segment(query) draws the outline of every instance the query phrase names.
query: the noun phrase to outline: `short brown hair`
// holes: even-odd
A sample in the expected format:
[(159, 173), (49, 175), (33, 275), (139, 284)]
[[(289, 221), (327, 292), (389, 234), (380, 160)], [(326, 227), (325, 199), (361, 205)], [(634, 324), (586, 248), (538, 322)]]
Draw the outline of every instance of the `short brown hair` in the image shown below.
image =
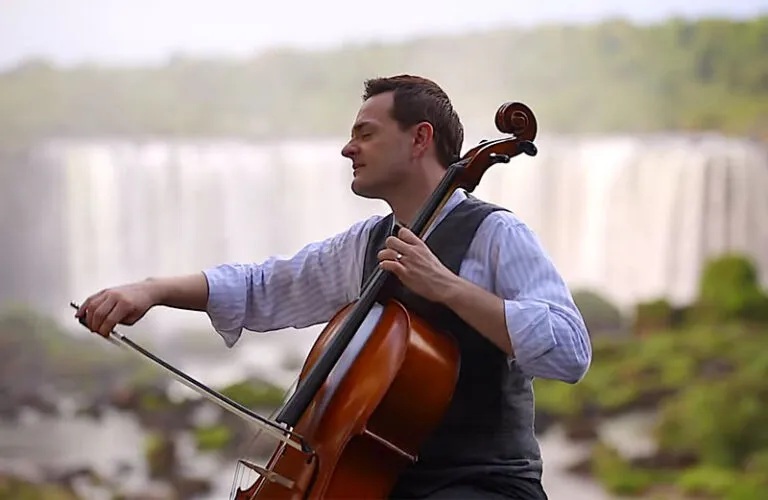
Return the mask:
[(421, 122), (429, 122), (433, 128), (438, 160), (446, 168), (460, 159), (464, 135), (463, 126), (446, 93), (434, 82), (426, 78), (409, 75), (399, 75), (390, 77), (365, 80), (363, 100), (367, 100), (375, 95), (392, 91), (393, 97), (392, 117), (403, 129)]

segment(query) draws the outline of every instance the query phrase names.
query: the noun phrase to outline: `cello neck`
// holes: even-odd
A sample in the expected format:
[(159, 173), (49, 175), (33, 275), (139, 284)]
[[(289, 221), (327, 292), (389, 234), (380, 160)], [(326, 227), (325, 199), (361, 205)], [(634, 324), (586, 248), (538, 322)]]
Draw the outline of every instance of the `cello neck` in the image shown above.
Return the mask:
[(447, 170), (441, 181), (420, 210), (416, 218), (409, 229), (421, 239), (430, 226), (432, 222), (458, 186), (456, 180), (464, 167), (465, 160), (462, 160), (450, 166)]
[[(293, 429), (311, 402), (338, 362), (347, 347), (370, 312), (392, 274), (377, 267), (373, 276), (350, 312), (346, 317), (324, 351), (278, 414), (276, 420)], [(458, 186), (456, 182), (465, 166), (465, 159), (450, 165), (441, 181), (420, 210), (410, 229), (421, 238), (437, 214)]]

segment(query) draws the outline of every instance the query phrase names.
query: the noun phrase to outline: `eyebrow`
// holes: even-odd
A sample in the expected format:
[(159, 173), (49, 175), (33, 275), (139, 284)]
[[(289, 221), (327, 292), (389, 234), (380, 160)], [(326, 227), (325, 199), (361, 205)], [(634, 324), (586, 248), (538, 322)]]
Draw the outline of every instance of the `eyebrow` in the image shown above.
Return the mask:
[(353, 134), (368, 126), (373, 125), (373, 122), (372, 122), (368, 120), (364, 120), (364, 121), (357, 122), (352, 128), (352, 132)]

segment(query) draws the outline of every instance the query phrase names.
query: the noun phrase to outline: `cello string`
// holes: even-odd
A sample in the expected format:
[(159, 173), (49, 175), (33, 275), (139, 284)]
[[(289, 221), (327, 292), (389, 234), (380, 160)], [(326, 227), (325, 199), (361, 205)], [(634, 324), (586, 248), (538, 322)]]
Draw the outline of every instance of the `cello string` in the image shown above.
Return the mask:
[[(234, 499), (239, 485), (243, 486), (243, 476), (248, 476), (244, 478), (249, 480), (254, 471), (248, 467), (246, 467), (238, 460), (229, 498)], [(250, 458), (250, 455), (247, 450), (255, 447), (263, 432), (263, 428), (259, 428), (249, 439), (249, 444), (240, 444), (238, 455)], [(300, 379), (300, 373), (293, 380), (284, 394), (283, 401), (285, 402), (289, 393), (296, 388)], [(281, 409), (282, 405), (274, 409), (270, 414), (268, 418), (273, 421), (275, 416)], [(285, 445), (278, 441), (275, 450)], [(267, 469), (272, 473), (274, 465)], [(258, 491), (256, 489), (254, 496)]]

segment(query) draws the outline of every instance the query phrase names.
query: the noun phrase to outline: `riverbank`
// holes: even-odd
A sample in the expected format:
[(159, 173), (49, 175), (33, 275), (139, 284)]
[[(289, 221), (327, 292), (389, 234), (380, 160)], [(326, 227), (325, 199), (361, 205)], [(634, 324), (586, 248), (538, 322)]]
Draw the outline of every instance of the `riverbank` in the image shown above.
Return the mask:
[[(253, 429), (153, 368), (106, 343), (69, 337), (52, 323), (26, 310), (12, 310), (0, 317), (0, 357), (0, 390), (4, 396), (0, 401), (0, 499), (38, 498), (43, 490), (50, 498), (96, 500), (160, 499), (211, 500), (229, 496), (237, 458), (247, 456), (263, 461), (275, 443), (264, 436), (253, 442)], [(274, 349), (252, 343), (232, 352), (226, 360), (195, 354), (191, 373), (208, 383), (208, 374), (219, 381), (212, 386), (266, 417), (280, 402), (284, 389), (253, 375), (250, 368), (260, 356), (274, 356)], [(585, 458), (589, 448), (569, 441), (561, 429), (542, 421), (548, 430), (542, 437), (542, 449), (548, 464), (545, 478), (548, 490), (581, 500), (609, 500), (596, 481), (569, 473), (568, 466)], [(295, 358), (283, 371), (296, 370)], [(274, 379), (287, 378), (278, 372)]]
[[(639, 305), (628, 334), (593, 336), (593, 366), (579, 385), (536, 379), (537, 429), (545, 462), (544, 483), (552, 499), (607, 500), (612, 498), (760, 500), (768, 490), (768, 323), (768, 297), (756, 287), (755, 272), (737, 257), (714, 262), (705, 272), (698, 301), (685, 308), (673, 308), (663, 300)], [(56, 325), (28, 311), (14, 310), (0, 316), (0, 454), (0, 498), (24, 499), (20, 488), (58, 488), (62, 499), (139, 498), (210, 500), (229, 495), (236, 459), (246, 455), (258, 462), (265, 460), (275, 444), (268, 438), (253, 442), (253, 429), (206, 400), (194, 397), (165, 375), (104, 342), (83, 342), (57, 330)], [(265, 416), (281, 403), (285, 386), (273, 381), (299, 369), (295, 363), (275, 369), (271, 380), (255, 375), (253, 367), (266, 355), (275, 366), (285, 360), (264, 335), (240, 346), (225, 359), (197, 354), (193, 374), (205, 373), (206, 383), (221, 368), (228, 378), (211, 386)], [(582, 307), (592, 334), (624, 324), (616, 316)]]
[[(698, 299), (687, 307), (672, 307), (664, 298), (638, 305), (631, 326), (631, 335), (624, 337), (607, 336), (593, 339), (593, 366), (583, 381), (572, 387), (546, 380), (535, 381), (537, 410), (564, 424), (573, 438), (589, 439), (595, 444), (590, 459), (582, 464), (581, 471), (597, 479), (613, 494), (639, 497), (660, 494), (665, 498), (760, 500), (768, 495), (768, 313), (768, 296), (759, 288), (756, 270), (750, 262), (738, 256), (730, 255), (711, 261), (703, 272)], [(648, 431), (656, 446), (640, 456), (629, 456), (596, 435), (595, 428), (599, 423), (639, 411), (654, 412), (659, 418)]]
[[(185, 483), (170, 484), (162, 480), (150, 478), (148, 461), (143, 453), (150, 434), (129, 413), (110, 411), (104, 413), (100, 419), (86, 416), (72, 417), (37, 416), (27, 413), (23, 423), (12, 425), (0, 422), (0, 442), (4, 443), (2, 456), (14, 456), (10, 463), (0, 461), (0, 499), (26, 500), (23, 496), (9, 495), (8, 482), (26, 480), (28, 491), (52, 491), (57, 488), (62, 500), (111, 500), (115, 498), (154, 500), (218, 500), (228, 498), (235, 470), (233, 461), (216, 452), (199, 452), (191, 435), (182, 433), (176, 440), (177, 467), (189, 476)], [(546, 463), (544, 482), (550, 497), (554, 500), (564, 498), (575, 500), (613, 500), (595, 480), (571, 473), (568, 469), (588, 457), (590, 449), (589, 443), (576, 444), (570, 441), (560, 427), (552, 427), (540, 439)], [(641, 433), (642, 426), (632, 422), (618, 422), (612, 430), (606, 426), (605, 433), (629, 449), (635, 446), (632, 435)], [(28, 498), (58, 498), (32, 496)]]

